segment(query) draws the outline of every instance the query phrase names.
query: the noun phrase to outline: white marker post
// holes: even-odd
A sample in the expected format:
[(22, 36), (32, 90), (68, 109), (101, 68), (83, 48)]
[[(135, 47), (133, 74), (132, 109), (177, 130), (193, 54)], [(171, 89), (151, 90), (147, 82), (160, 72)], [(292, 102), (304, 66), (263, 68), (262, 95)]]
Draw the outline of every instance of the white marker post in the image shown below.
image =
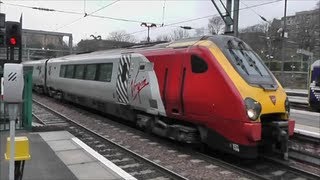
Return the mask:
[(8, 106), (9, 115), (10, 123), (10, 154), (9, 175), (9, 180), (14, 180), (14, 173), (15, 153), (15, 124), (18, 114), (18, 109), (19, 103), (23, 102), (23, 98), (22, 97), (24, 84), (23, 73), (23, 65), (21, 64), (6, 63), (4, 66), (4, 75), (3, 98), (4, 102), (6, 102)]

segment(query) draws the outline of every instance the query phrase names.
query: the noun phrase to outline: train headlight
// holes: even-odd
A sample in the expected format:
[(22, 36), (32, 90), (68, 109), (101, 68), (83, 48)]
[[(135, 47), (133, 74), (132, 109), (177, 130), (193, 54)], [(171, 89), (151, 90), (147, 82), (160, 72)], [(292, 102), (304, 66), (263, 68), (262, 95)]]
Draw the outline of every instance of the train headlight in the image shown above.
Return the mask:
[(285, 101), (285, 109), (288, 114), (290, 114), (290, 103), (288, 97), (287, 97)]
[(246, 98), (245, 100), (245, 104), (248, 117), (252, 120), (256, 120), (260, 116), (261, 110), (262, 108), (260, 103), (251, 98)]

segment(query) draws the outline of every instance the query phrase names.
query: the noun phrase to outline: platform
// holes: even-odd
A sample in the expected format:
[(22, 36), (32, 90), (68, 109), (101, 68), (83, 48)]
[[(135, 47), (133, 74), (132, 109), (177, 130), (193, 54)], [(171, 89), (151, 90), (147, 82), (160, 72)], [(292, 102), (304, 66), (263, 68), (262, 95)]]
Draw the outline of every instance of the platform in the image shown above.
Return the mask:
[[(45, 132), (37, 133), (30, 133), (21, 131), (17, 131), (17, 136), (25, 136), (29, 137), (31, 160), (26, 161), (24, 170), (23, 179), (42, 180), (51, 180), (66, 179), (70, 180), (83, 179), (108, 179), (106, 180), (115, 179), (127, 179), (134, 180), (136, 179), (124, 171), (89, 147), (73, 135), (66, 131)], [(0, 173), (1, 179), (8, 179), (9, 167), (9, 162), (4, 160), (5, 147), (6, 143), (6, 139), (9, 135), (8, 131), (0, 133), (1, 146), (0, 151)]]
[(307, 136), (311, 136), (315, 138), (319, 138), (320, 140), (320, 113), (315, 112), (311, 112), (293, 109), (292, 108), (290, 113), (291, 115), (290, 117), (296, 121), (295, 130), (294, 132), (300, 134), (306, 135)]

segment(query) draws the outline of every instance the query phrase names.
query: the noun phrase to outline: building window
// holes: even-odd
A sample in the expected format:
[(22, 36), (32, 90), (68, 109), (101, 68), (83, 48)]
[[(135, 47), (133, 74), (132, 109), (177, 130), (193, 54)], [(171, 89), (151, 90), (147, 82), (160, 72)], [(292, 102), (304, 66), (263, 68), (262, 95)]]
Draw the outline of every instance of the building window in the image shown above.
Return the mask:
[(75, 76), (76, 79), (83, 79), (84, 75), (84, 73), (85, 65), (76, 65)]
[(109, 82), (111, 81), (112, 71), (113, 64), (111, 63), (108, 63), (104, 64), (100, 64), (99, 66), (99, 70), (98, 81)]
[(195, 55), (192, 55), (191, 58), (191, 64), (192, 72), (195, 73), (203, 73), (207, 71), (208, 67), (207, 63), (201, 58)]
[(74, 76), (74, 67), (76, 66), (72, 65), (67, 65), (66, 76), (64, 77), (69, 78), (73, 78)]
[(89, 64), (91, 65), (86, 65), (85, 80), (95, 80), (96, 73), (97, 67), (97, 65), (95, 64)]

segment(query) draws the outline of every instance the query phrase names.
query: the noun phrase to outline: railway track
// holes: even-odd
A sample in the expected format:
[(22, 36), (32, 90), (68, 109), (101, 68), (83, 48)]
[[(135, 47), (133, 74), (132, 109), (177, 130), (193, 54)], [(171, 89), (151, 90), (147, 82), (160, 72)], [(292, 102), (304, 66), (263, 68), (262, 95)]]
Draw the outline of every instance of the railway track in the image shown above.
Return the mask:
[[(316, 180), (320, 178), (320, 175), (303, 170), (291, 164), (295, 164), (292, 160), (286, 161), (279, 160), (278, 158), (269, 157), (267, 156), (261, 157), (255, 160), (240, 160), (228, 155), (222, 155), (218, 157), (212, 154), (208, 155), (209, 154), (201, 154), (201, 156), (205, 157), (209, 160), (216, 161), (226, 164), (246, 173), (255, 178), (260, 179), (268, 180), (287, 179), (312, 180)], [(223, 158), (220, 157), (223, 156)]]
[(170, 179), (185, 180), (186, 178), (172, 171), (153, 162), (142, 156), (116, 143), (100, 134), (93, 131), (73, 120), (65, 116), (58, 112), (53, 110), (47, 106), (37, 101), (33, 100), (34, 104), (36, 104), (33, 109), (36, 109), (33, 114), (34, 118), (43, 123), (44, 126), (64, 126), (68, 125), (67, 130), (73, 134), (81, 140), (88, 145), (92, 147), (105, 157), (124, 170), (133, 176), (138, 179), (154, 179), (165, 180)]
[[(97, 115), (90, 115), (90, 113), (82, 110), (73, 110), (78, 108), (72, 107), (72, 114), (69, 111), (63, 112), (66, 107), (61, 107), (55, 110), (72, 117), (75, 114), (82, 114), (85, 120), (82, 121), (83, 126), (90, 127), (96, 134), (95, 136), (109, 137), (113, 143), (121, 144), (131, 151), (141, 155), (146, 159), (150, 159), (155, 164), (159, 164), (169, 170), (176, 172), (182, 176), (189, 179), (212, 179), (213, 176), (217, 179), (223, 179), (218, 176), (229, 179), (244, 179), (248, 178), (253, 179), (300, 179), (316, 179), (320, 178), (319, 175), (306, 172), (301, 172), (289, 167), (290, 166), (277, 162), (273, 162), (269, 159), (265, 159), (261, 158), (256, 161), (246, 161), (240, 160), (234, 157), (229, 157), (222, 154), (210, 154), (210, 156), (196, 152), (192, 149), (186, 148), (181, 145), (177, 146), (175, 142), (164, 141), (158, 138), (154, 139), (146, 134), (124, 125), (118, 125), (114, 122), (110, 124)], [(101, 143), (92, 141), (93, 137), (84, 135), (83, 131), (78, 131), (76, 127), (72, 126), (66, 130), (76, 133), (78, 137), (84, 137), (83, 141), (91, 146), (99, 152), (99, 153), (104, 154), (104, 150), (99, 150)], [(119, 166), (130, 167), (123, 165), (127, 163), (124, 161), (122, 165), (120, 162)], [(100, 146), (98, 148), (94, 148), (96, 143)], [(148, 146), (152, 146), (152, 150), (148, 150)], [(127, 136), (127, 139), (120, 139), (124, 136)], [(120, 155), (113, 152), (116, 156), (120, 156)], [(91, 126), (95, 123), (96, 127)], [(113, 158), (112, 155), (107, 159)], [(81, 118), (77, 118), (77, 120), (81, 120)]]
[(319, 139), (315, 137), (308, 136), (301, 134), (294, 134), (289, 143), (291, 144), (289, 148), (289, 157), (295, 160), (309, 163), (309, 164), (320, 167), (320, 148)]

